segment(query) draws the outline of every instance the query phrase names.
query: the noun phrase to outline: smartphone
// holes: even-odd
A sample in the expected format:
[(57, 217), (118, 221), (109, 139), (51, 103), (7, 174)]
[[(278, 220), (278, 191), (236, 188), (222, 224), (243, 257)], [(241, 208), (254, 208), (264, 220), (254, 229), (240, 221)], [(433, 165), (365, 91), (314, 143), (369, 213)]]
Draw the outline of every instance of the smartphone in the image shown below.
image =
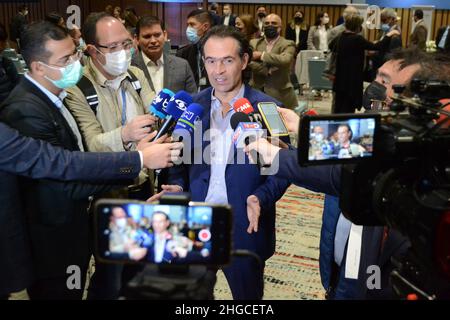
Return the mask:
[(97, 201), (95, 209), (96, 235), (96, 244), (95, 253), (99, 260), (104, 262), (121, 263), (147, 263), (151, 264), (196, 265), (222, 266), (229, 263), (231, 252), (231, 243), (232, 213), (229, 206), (218, 206), (192, 202), (187, 205), (157, 204), (128, 200), (116, 200), (106, 199)]
[(277, 137), (282, 136), (289, 136), (289, 133), (282, 117), (278, 111), (276, 103), (270, 102), (262, 102), (257, 104), (259, 112), (262, 116), (264, 122), (271, 136)]
[(299, 164), (302, 166), (326, 164), (336, 164), (353, 163), (370, 160), (376, 157), (378, 147), (377, 146), (381, 116), (378, 114), (336, 114), (338, 115), (303, 116), (300, 122), (298, 152)]

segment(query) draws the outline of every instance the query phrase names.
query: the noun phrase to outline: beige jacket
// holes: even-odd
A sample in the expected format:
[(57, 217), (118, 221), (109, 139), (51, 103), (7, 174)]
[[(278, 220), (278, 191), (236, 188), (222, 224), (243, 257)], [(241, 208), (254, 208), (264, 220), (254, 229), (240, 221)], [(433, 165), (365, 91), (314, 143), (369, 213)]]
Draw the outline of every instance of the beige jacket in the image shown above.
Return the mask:
[(293, 108), (297, 107), (298, 103), (290, 78), (290, 68), (294, 58), (296, 48), (293, 41), (280, 37), (274, 45), (270, 53), (266, 52), (267, 43), (264, 38), (257, 39), (253, 39), (249, 42), (253, 50), (263, 52), (262, 61), (252, 61), (249, 65), (252, 71), (252, 78), (250, 85), (259, 90), (264, 89), (265, 93), (273, 97), (282, 102), (285, 107), (289, 108)]
[[(77, 122), (87, 150), (93, 152), (111, 152), (127, 151), (122, 142), (121, 134), (122, 126), (122, 112), (117, 96), (117, 90), (105, 85), (106, 79), (94, 65), (89, 57), (84, 68), (84, 74), (93, 84), (97, 94), (99, 103), (95, 114), (89, 106), (85, 97), (80, 89), (76, 85), (67, 90), (67, 96), (65, 103)], [(136, 111), (137, 115), (148, 113), (148, 107), (155, 95), (155, 92), (151, 90), (143, 72), (137, 68), (132, 66), (129, 68), (138, 79), (142, 88), (139, 95), (129, 80), (129, 75), (122, 81), (121, 86), (125, 88), (130, 94), (135, 103)], [(154, 172), (143, 169), (136, 184), (142, 183), (148, 176), (152, 177)], [(136, 145), (132, 144), (130, 150), (136, 150)]]

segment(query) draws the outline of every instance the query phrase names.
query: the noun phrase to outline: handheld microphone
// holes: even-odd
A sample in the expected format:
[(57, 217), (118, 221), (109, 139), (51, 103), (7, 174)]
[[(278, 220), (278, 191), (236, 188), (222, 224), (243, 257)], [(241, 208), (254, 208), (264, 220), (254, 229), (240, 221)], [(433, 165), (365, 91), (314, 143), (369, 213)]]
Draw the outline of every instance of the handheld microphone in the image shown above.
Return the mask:
[[(233, 114), (230, 120), (230, 124), (234, 131), (235, 131), (233, 135), (232, 140), (236, 148), (243, 148), (264, 135), (264, 131), (261, 125), (257, 122), (252, 122), (249, 116), (242, 112), (238, 112)], [(261, 158), (256, 151), (250, 151), (250, 157), (261, 167), (265, 165), (261, 162)]]
[(236, 113), (242, 112), (243, 113), (249, 116), (250, 120), (250, 122), (257, 122), (262, 125), (264, 129), (266, 129), (263, 123), (262, 117), (259, 113), (255, 112), (255, 110), (248, 99), (244, 98), (240, 98), (235, 102), (233, 107)]
[(152, 141), (159, 138), (165, 134), (170, 132), (173, 127), (178, 120), (186, 109), (188, 105), (192, 103), (192, 97), (185, 91), (181, 90), (174, 95), (169, 101), (167, 107), (167, 115), (165, 120), (161, 127), (156, 136)]
[(171, 98), (175, 95), (171, 90), (164, 88), (155, 96), (149, 108), (150, 113), (151, 113), (161, 119), (165, 119), (168, 115), (167, 111), (167, 107), (169, 102)]
[(194, 130), (196, 130), (196, 124), (203, 117), (204, 107), (197, 103), (191, 103), (187, 108), (176, 124), (172, 135), (173, 141), (183, 142), (183, 148), (181, 151), (180, 157), (183, 157), (183, 154), (186, 150), (187, 154), (191, 154), (191, 149), (194, 145)]

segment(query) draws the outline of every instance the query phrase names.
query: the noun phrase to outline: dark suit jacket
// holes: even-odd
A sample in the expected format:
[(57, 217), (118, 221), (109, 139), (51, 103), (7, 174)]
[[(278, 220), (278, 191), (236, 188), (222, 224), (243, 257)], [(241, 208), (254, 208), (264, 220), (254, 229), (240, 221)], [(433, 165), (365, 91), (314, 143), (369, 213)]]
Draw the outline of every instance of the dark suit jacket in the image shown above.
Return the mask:
[(134, 179), (140, 171), (140, 160), (137, 152), (108, 153), (92, 153), (72, 152), (53, 146), (46, 142), (22, 136), (15, 130), (0, 122), (0, 185), (0, 201), (2, 208), (0, 215), (0, 295), (6, 294), (24, 289), (29, 285), (32, 279), (32, 267), (30, 247), (25, 226), (25, 219), (20, 194), (18, 179), (15, 174), (38, 179), (43, 178), (67, 180), (116, 179)]
[[(235, 150), (233, 163), (227, 165), (225, 176), (228, 200), (233, 209), (233, 241), (234, 249), (245, 249), (255, 252), (263, 259), (267, 259), (273, 255), (275, 247), (275, 203), (282, 197), (290, 183), (285, 179), (281, 179), (274, 176), (261, 176), (258, 166), (249, 163), (246, 156), (246, 164), (236, 164), (239, 152)], [(189, 190), (193, 201), (204, 201), (207, 195), (210, 181), (211, 167), (203, 159), (202, 164), (182, 165), (169, 169), (169, 183), (182, 186), (184, 190)], [(248, 223), (246, 199), (251, 195), (257, 196), (260, 202), (261, 212), (259, 223), (259, 229), (257, 233), (247, 234)], [(208, 88), (193, 97), (194, 102), (201, 104), (204, 108), (204, 113), (202, 119), (202, 134), (210, 128), (211, 92), (213, 88)], [(268, 96), (247, 86), (244, 95), (254, 107), (260, 101), (272, 101), (279, 104), (279, 102)], [(209, 145), (209, 139), (203, 139), (201, 150), (195, 150), (194, 154), (198, 151), (202, 154)]]
[(194, 44), (190, 44), (180, 48), (177, 52), (175, 56), (185, 59), (189, 64), (193, 73), (194, 77), (197, 87), (199, 87), (199, 81), (202, 76), (206, 79), (206, 85), (201, 85), (201, 90), (210, 86), (207, 74), (202, 61), (200, 60), (201, 75), (199, 75), (198, 55), (199, 53), (199, 43)]
[[(443, 26), (439, 28), (437, 32), (436, 40), (435, 41), (437, 47), (438, 45), (442, 38), (446, 30), (447, 26)], [(437, 48), (439, 51), (443, 51), (450, 52), (450, 30), (448, 34), (444, 45), (444, 49), (442, 50), (442, 49), (438, 47)]]
[[(335, 299), (388, 299), (394, 297), (389, 283), (389, 276), (394, 267), (390, 259), (392, 255), (403, 255), (410, 245), (409, 241), (396, 230), (389, 230), (387, 239), (381, 252), (381, 246), (384, 230), (382, 226), (364, 226), (362, 234), (362, 244), (358, 280), (345, 279), (346, 248), (341, 266), (338, 271), (338, 279), (331, 297)], [(298, 165), (297, 149), (291, 150), (280, 150), (279, 155), (280, 166), (277, 175), (282, 178), (288, 178), (296, 185), (318, 192), (326, 193), (324, 205), (323, 220), (321, 229), (320, 250), (320, 259), (319, 257), (321, 280), (324, 288), (329, 289), (332, 284), (332, 277), (334, 261), (334, 242), (337, 224), (341, 211), (339, 207), (339, 196), (341, 188), (340, 181), (340, 165), (329, 165), (303, 168)], [(381, 276), (381, 290), (368, 290), (366, 283), (369, 276), (366, 269), (372, 265), (380, 266)]]
[[(235, 26), (236, 16), (237, 15), (231, 14), (228, 26), (233, 26), (233, 27)], [(225, 20), (225, 16), (221, 16), (220, 21), (220, 25), (223, 25)]]
[[(307, 43), (308, 33), (309, 29), (307, 24), (303, 22), (300, 26), (299, 42), (296, 47), (297, 47), (297, 52), (301, 51), (302, 50), (307, 50)], [(295, 44), (296, 38), (295, 23), (292, 21), (286, 28), (286, 34), (285, 38), (288, 40), (294, 41)]]
[[(178, 91), (183, 90), (192, 94), (197, 93), (197, 88), (192, 71), (187, 61), (176, 56), (164, 54), (164, 82), (163, 87), (171, 90), (176, 93)], [(141, 51), (135, 55), (132, 61), (132, 65), (141, 69), (144, 73), (148, 81), (151, 88), (155, 91), (151, 77), (143, 58), (144, 53)]]
[[(67, 267), (71, 265), (77, 265), (83, 268), (88, 263), (90, 251), (88, 244), (88, 218), (87, 209), (89, 196), (99, 194), (111, 189), (109, 185), (97, 184), (65, 183), (47, 179), (37, 180), (22, 179), (20, 186), (21, 198), (24, 207), (31, 244), (31, 250), (34, 270), (36, 278), (41, 278), (65, 275)], [(77, 151), (78, 147), (76, 138), (63, 116), (46, 95), (28, 80), (24, 78), (19, 84), (0, 108), (0, 119), (16, 129), (23, 134), (35, 138), (45, 140), (56, 146), (60, 146), (72, 151)]]

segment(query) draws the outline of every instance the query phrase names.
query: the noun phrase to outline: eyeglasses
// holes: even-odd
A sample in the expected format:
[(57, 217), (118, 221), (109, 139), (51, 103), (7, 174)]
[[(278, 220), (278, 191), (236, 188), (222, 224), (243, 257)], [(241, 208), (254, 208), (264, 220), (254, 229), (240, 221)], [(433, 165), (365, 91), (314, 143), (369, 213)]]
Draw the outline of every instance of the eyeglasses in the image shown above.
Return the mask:
[(62, 61), (61, 62), (62, 65), (50, 64), (46, 64), (42, 62), (40, 62), (44, 64), (47, 66), (51, 67), (62, 68), (67, 67), (67, 66), (80, 60), (83, 56), (83, 52), (80, 50), (76, 50), (76, 52), (68, 57)]
[(119, 44), (114, 44), (107, 46), (98, 44), (96, 45), (100, 48), (108, 49), (110, 52), (114, 52), (119, 51), (123, 49), (126, 50), (130, 49), (133, 45), (133, 41), (130, 39), (128, 39)]

